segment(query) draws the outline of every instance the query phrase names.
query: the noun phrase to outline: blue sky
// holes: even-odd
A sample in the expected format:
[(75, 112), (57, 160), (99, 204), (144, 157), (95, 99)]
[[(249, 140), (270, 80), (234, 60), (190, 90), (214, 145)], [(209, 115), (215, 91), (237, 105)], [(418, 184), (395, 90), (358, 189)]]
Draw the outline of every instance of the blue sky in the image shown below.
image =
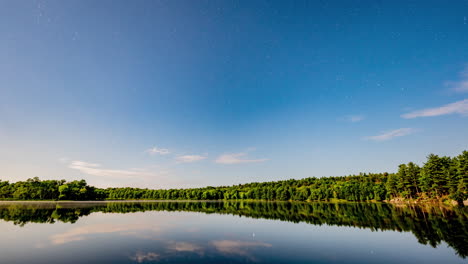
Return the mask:
[(133, 186), (155, 188), (223, 185), (294, 178), (346, 175), (362, 172), (395, 171), (399, 163), (414, 161), (421, 164), (429, 153), (453, 156), (468, 148), (468, 3), (464, 1), (348, 1), (36, 1), (1, 1), (0, 10), (0, 179), (14, 181), (36, 176), (51, 179), (84, 179), (96, 186)]

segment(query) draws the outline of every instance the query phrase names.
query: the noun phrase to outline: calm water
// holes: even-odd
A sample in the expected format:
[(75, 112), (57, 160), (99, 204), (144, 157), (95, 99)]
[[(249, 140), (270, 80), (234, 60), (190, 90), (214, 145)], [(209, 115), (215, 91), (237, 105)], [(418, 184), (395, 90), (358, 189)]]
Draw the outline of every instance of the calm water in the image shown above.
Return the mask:
[(0, 202), (0, 263), (227, 263), (468, 263), (468, 217), (468, 209), (449, 210), (437, 207), (396, 207), (384, 204), (280, 203), (259, 202), (255, 203), (237, 202), (167, 202), (33, 203)]

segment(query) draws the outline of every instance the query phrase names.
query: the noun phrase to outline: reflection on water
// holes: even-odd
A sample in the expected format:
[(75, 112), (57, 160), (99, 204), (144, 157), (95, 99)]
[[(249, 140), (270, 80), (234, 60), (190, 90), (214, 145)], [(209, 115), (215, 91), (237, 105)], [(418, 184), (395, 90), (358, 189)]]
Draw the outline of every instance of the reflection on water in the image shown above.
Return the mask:
[[(160, 262), (183, 263), (241, 263), (252, 262), (275, 263), (413, 263), (419, 261), (430, 263), (464, 263), (468, 254), (468, 210), (460, 208), (449, 209), (440, 207), (400, 207), (377, 203), (348, 203), (344, 204), (326, 203), (251, 202), (138, 202), (34, 203), (2, 202), (0, 206), (0, 231), (2, 229), (0, 262), (34, 263), (61, 263), (72, 257), (74, 263), (133, 263)], [(44, 225), (38, 223), (50, 223), (55, 225)], [(378, 232), (374, 231), (399, 231), (395, 232)]]

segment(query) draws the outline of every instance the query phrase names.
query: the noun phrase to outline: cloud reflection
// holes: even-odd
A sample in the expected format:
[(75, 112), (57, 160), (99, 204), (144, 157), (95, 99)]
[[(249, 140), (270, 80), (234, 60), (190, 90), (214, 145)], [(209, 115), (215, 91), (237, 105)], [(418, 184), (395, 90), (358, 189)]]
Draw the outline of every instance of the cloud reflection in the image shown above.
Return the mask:
[(148, 252), (146, 253), (139, 251), (133, 256), (129, 258), (138, 263), (142, 263), (148, 261), (153, 261), (158, 259), (160, 255), (153, 252)]
[(71, 242), (84, 240), (90, 238), (90, 236), (98, 234), (114, 233), (118, 233), (121, 235), (133, 236), (138, 237), (144, 239), (154, 239), (154, 236), (161, 233), (163, 229), (164, 224), (161, 225), (157, 224), (139, 223), (125, 224), (127, 223), (119, 224), (113, 224), (107, 223), (105, 224), (95, 224), (89, 225), (73, 228), (65, 232), (53, 235), (49, 239), (51, 243), (55, 245), (59, 245)]
[(215, 241), (212, 241), (211, 244), (220, 252), (225, 254), (238, 255), (246, 257), (254, 261), (254, 257), (250, 254), (248, 250), (254, 247), (272, 247), (272, 245), (270, 244), (258, 241), (249, 241), (229, 240), (219, 240)]
[(193, 252), (201, 254), (203, 253), (203, 248), (193, 243), (185, 242), (173, 242), (166, 248), (179, 252)]

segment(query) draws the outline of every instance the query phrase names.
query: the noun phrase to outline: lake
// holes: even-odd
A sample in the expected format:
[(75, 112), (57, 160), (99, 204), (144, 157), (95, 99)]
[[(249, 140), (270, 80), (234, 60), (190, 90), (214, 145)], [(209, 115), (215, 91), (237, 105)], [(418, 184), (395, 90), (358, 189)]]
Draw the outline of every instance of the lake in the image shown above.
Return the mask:
[(380, 203), (305, 203), (271, 202), (179, 202), (150, 201), (140, 202), (121, 201), (117, 202), (0, 202), (0, 263), (438, 263), (468, 263), (468, 210), (464, 208), (449, 209), (435, 206), (416, 207), (406, 206), (396, 206)]

